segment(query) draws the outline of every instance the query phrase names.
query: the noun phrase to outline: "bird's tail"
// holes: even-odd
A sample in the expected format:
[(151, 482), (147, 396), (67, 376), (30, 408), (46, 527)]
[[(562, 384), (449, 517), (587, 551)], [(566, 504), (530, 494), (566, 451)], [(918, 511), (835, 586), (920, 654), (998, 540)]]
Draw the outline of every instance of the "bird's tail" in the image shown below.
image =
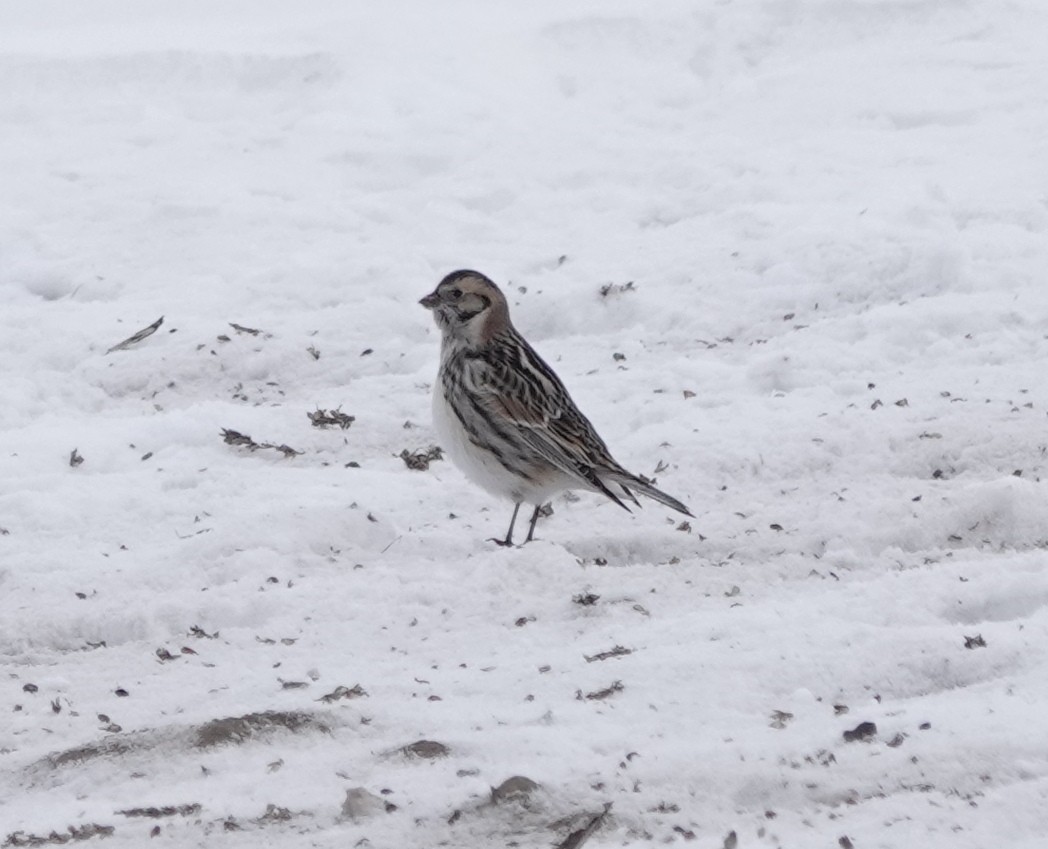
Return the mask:
[(628, 498), (635, 503), (639, 504), (632, 490), (655, 500), (687, 516), (694, 517), (686, 505), (669, 495), (663, 492), (644, 479), (625, 471), (626, 470), (608, 472), (604, 477), (620, 486)]

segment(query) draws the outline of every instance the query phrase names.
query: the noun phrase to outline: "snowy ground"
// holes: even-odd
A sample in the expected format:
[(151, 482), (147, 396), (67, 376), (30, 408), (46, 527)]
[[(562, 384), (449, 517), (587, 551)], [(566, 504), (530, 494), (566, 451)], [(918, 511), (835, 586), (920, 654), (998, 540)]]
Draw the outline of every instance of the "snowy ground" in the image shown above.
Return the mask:
[[(310, 4), (6, 0), (0, 8), (0, 664), (0, 846), (104, 838), (108, 846), (551, 847), (1043, 847), (1048, 830), (1048, 494), (1048, 9), (1041, 0), (707, 0), (668, 2)], [(429, 396), (439, 337), (417, 300), (456, 267), (477, 267), (508, 287), (517, 325), (556, 368), (621, 462), (692, 505), (691, 528), (655, 503), (630, 516), (592, 494), (557, 500), (534, 545), (506, 551), (489, 544), (510, 515), (443, 461), (412, 471), (398, 455), (430, 447)], [(348, 429), (314, 427), (307, 414), (338, 409), (356, 418)], [(225, 444), (224, 428), (301, 454)], [(163, 316), (158, 332), (125, 350), (106, 350)], [(490, 791), (515, 775), (539, 784), (528, 792)], [(864, 722), (877, 726), (867, 739), (845, 741)]]

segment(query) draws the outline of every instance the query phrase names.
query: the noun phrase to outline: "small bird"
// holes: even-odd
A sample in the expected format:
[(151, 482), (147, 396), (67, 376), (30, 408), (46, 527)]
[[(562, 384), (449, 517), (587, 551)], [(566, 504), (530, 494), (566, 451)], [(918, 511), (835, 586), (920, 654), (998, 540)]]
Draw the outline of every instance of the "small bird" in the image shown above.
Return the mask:
[(512, 499), (515, 506), (506, 538), (492, 540), (502, 546), (512, 546), (514, 525), (522, 502), (535, 505), (525, 543), (532, 540), (543, 503), (556, 492), (579, 488), (600, 492), (630, 513), (624, 498), (639, 506), (633, 490), (692, 517), (686, 505), (618, 465), (588, 419), (579, 411), (562, 382), (513, 326), (505, 296), (489, 278), (473, 270), (460, 270), (447, 275), (432, 293), (419, 300), (421, 305), (432, 311), (442, 335), (440, 368), (433, 395), (433, 423), (445, 449), (470, 480), (496, 496)]

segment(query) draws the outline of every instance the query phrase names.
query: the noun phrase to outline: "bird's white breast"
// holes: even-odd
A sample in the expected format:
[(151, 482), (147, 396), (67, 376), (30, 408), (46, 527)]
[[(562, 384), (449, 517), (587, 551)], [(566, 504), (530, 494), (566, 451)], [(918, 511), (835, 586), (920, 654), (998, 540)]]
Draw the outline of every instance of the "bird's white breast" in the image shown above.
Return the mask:
[(469, 480), (494, 495), (515, 501), (526, 500), (526, 493), (521, 492), (521, 480), (508, 472), (493, 454), (474, 445), (445, 397), (441, 381), (437, 380), (433, 394), (433, 420), (434, 428), (443, 449)]

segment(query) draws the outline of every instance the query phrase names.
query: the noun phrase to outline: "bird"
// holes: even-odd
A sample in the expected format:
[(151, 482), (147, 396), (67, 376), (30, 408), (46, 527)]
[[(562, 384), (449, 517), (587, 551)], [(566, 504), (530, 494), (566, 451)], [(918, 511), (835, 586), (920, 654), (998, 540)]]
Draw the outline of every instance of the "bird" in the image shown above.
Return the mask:
[(601, 493), (628, 512), (627, 500), (640, 507), (635, 493), (645, 495), (687, 516), (694, 516), (685, 504), (660, 490), (649, 481), (626, 470), (613, 457), (587, 417), (577, 407), (561, 380), (511, 323), (507, 299), (497, 285), (482, 273), (463, 269), (448, 274), (419, 304), (431, 311), (442, 336), (438, 378), (433, 387), (433, 423), (443, 448), (468, 479), (493, 495), (510, 500), (515, 504), (506, 537), (491, 540), (502, 546), (512, 546), (515, 523), (522, 503), (534, 505), (525, 544), (533, 539), (536, 524), (548, 497), (564, 490), (583, 489)]

